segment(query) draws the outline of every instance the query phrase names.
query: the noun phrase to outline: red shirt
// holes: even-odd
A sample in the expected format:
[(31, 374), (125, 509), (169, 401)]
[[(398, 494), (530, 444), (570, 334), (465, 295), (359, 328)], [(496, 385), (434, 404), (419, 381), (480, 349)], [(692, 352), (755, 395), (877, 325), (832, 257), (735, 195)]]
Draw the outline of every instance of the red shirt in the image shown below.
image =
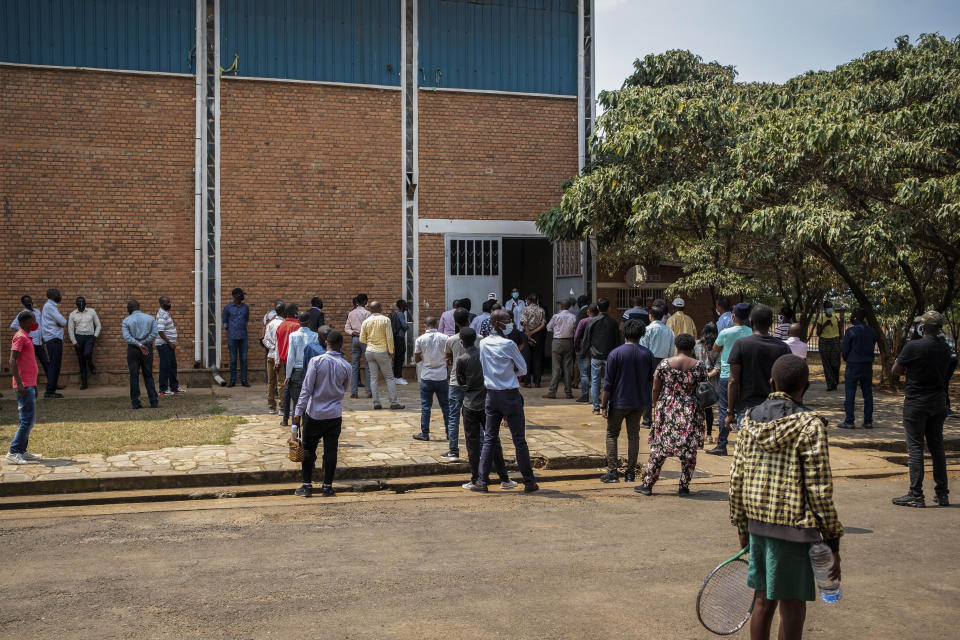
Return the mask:
[(295, 318), (286, 318), (277, 328), (277, 349), (279, 362), (286, 363), (289, 345), (289, 335), (295, 331), (299, 330), (300, 326), (299, 321)]
[[(34, 387), (37, 385), (38, 367), (35, 355), (33, 342), (29, 334), (21, 329), (16, 332), (12, 340), (11, 350), (19, 352), (19, 356), (17, 360), (17, 365), (21, 379), (25, 387)], [(12, 375), (13, 388), (17, 388), (16, 378)]]

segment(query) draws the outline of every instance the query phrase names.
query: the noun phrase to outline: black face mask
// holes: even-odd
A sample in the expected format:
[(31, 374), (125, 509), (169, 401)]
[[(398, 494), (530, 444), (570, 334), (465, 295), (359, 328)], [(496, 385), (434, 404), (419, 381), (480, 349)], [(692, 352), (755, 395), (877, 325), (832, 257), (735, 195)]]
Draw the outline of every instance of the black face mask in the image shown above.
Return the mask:
[(31, 302), (24, 304), (25, 309), (30, 310), (34, 309), (33, 308), (33, 303)]
[(78, 310), (82, 311), (84, 310), (86, 305), (84, 301), (78, 301), (76, 304)]
[(163, 310), (168, 311), (170, 311), (172, 307), (172, 305), (170, 304), (165, 304), (161, 305)]
[(62, 301), (62, 296), (58, 296), (52, 300), (54, 301), (54, 302), (58, 304)]

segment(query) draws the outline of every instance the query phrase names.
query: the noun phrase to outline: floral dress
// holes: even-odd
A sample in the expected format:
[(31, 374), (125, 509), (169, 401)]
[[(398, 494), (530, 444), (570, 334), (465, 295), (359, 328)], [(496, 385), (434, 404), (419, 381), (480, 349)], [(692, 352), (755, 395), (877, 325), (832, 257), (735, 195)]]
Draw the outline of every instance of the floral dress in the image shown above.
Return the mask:
[(687, 371), (671, 368), (665, 358), (656, 369), (653, 377), (661, 379), (662, 389), (654, 411), (654, 418), (648, 441), (652, 450), (647, 466), (644, 484), (652, 486), (656, 481), (664, 461), (669, 457), (678, 457), (681, 462), (681, 486), (688, 485), (695, 469), (697, 452), (704, 444), (706, 422), (703, 410), (698, 405), (695, 392), (700, 383), (708, 380), (707, 369), (702, 361)]

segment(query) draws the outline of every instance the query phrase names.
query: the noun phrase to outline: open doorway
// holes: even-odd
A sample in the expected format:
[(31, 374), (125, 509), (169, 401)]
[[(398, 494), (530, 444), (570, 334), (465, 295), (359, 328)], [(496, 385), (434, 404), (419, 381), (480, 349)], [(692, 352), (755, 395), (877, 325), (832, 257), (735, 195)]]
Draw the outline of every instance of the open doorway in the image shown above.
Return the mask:
[(502, 238), (502, 272), (503, 300), (509, 299), (511, 289), (516, 287), (523, 298), (532, 293), (539, 294), (541, 301), (541, 305), (547, 312), (548, 316), (554, 312), (553, 255), (552, 246), (548, 240), (541, 238)]

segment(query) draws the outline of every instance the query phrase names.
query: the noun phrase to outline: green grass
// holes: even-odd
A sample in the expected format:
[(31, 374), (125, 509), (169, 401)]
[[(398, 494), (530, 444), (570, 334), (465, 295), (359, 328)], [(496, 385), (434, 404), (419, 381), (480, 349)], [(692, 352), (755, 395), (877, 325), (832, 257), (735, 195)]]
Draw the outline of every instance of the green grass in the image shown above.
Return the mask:
[[(222, 407), (212, 393), (194, 392), (185, 395), (162, 397), (159, 409), (131, 409), (129, 398), (68, 398), (53, 400), (38, 399), (37, 422), (30, 436), (30, 450), (43, 453), (45, 457), (60, 457), (78, 454), (101, 454), (108, 456), (135, 450), (146, 450), (202, 444), (228, 444), (235, 428), (244, 421), (242, 417), (224, 415)], [(6, 450), (16, 431), (17, 409), (12, 389), (0, 401), (0, 446)]]

